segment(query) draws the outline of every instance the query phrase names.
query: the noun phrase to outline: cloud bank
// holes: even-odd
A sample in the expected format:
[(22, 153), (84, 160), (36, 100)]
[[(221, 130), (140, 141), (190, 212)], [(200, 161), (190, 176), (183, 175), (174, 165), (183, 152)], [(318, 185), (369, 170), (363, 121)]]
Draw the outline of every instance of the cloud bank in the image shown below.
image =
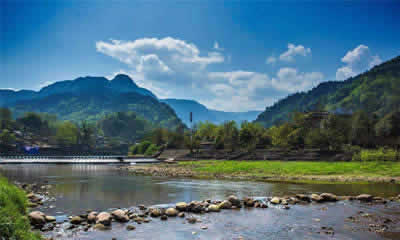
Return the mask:
[[(204, 53), (193, 43), (170, 37), (164, 38), (143, 38), (132, 41), (109, 40), (96, 42), (97, 51), (126, 64), (127, 69), (116, 72), (113, 74), (122, 73), (129, 74), (139, 85), (153, 91), (159, 98), (178, 98), (195, 99), (213, 109), (232, 111), (260, 110), (271, 104), (280, 98), (297, 91), (307, 90), (323, 80), (324, 76), (320, 72), (303, 73), (294, 68), (282, 68), (272, 77), (265, 73), (244, 70), (240, 69), (231, 71), (210, 71), (208, 67), (212, 65), (214, 70), (220, 64), (225, 64), (226, 57), (222, 53), (222, 49), (216, 41), (212, 50)], [(297, 56), (307, 56), (312, 50), (301, 45), (288, 44), (288, 50), (280, 55), (279, 60), (284, 61), (292, 61)]]

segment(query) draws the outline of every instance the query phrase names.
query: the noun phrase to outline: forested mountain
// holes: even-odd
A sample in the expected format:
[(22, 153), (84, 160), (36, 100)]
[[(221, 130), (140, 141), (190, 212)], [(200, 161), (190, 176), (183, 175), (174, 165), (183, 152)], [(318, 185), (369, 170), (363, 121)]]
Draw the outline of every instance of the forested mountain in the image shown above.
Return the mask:
[(189, 117), (190, 112), (193, 112), (193, 122), (208, 121), (217, 124), (224, 123), (222, 122), (233, 120), (239, 123), (245, 120), (250, 121), (255, 120), (260, 111), (236, 112), (228, 112), (220, 111), (209, 109), (205, 106), (193, 100), (175, 99), (163, 99), (161, 101), (166, 103), (172, 107), (175, 111), (178, 116), (185, 124), (189, 126), (190, 122)]
[(120, 74), (110, 81), (103, 77), (84, 77), (73, 80), (57, 82), (46, 87), (37, 92), (31, 91), (22, 91), (0, 90), (0, 106), (8, 107), (12, 109), (16, 117), (26, 112), (37, 112), (55, 114), (62, 120), (70, 120), (79, 121), (84, 120), (93, 121), (101, 119), (108, 113), (133, 111), (139, 116), (157, 125), (169, 128), (174, 128), (182, 124), (172, 108), (166, 104), (158, 101), (155, 95), (146, 89), (140, 88), (126, 75)]
[(321, 83), (318, 86), (307, 92), (296, 93), (281, 100), (269, 107), (257, 117), (256, 122), (260, 122), (265, 126), (270, 126), (287, 119), (289, 114), (294, 111), (321, 110), (325, 110), (342, 113), (351, 113), (359, 110), (363, 110), (369, 113), (374, 113), (381, 117), (399, 109), (400, 103), (400, 56), (374, 67), (368, 71), (355, 77), (342, 81), (334, 81)]

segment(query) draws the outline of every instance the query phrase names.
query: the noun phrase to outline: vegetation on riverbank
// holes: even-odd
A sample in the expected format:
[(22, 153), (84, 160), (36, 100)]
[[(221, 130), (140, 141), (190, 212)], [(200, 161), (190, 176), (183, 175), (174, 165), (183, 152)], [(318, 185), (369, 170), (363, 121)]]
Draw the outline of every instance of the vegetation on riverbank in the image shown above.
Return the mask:
[(291, 162), (275, 161), (191, 161), (189, 162), (179, 162), (179, 166), (190, 168), (195, 172), (217, 174), (251, 174), (255, 176), (271, 175), (282, 176), (332, 175), (351, 176), (367, 176), (400, 177), (400, 163), (394, 162), (312, 162), (295, 161)]
[(17, 187), (9, 183), (7, 179), (0, 177), (0, 239), (25, 240), (37, 240), (42, 239), (40, 235), (36, 233), (31, 232), (29, 222), (26, 216), (27, 208), (27, 201), (26, 194), (21, 190)]
[(315, 162), (295, 161), (253, 161), (211, 160), (205, 160), (203, 161), (183, 161), (176, 164), (170, 164), (142, 165), (130, 166), (129, 169), (135, 173), (148, 175), (161, 176), (201, 178), (242, 180), (257, 181), (308, 182), (330, 183), (341, 182), (353, 183), (374, 182), (383, 182), (400, 183), (400, 162)]

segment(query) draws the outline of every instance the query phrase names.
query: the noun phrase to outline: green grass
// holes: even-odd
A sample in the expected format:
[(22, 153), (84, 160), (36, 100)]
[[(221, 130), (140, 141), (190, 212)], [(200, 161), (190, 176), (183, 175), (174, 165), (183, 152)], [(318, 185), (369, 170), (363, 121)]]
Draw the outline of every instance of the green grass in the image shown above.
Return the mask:
[(26, 216), (27, 206), (27, 199), (25, 193), (21, 190), (7, 181), (8, 180), (0, 176), (0, 239), (21, 240), (37, 240), (42, 239), (39, 234), (31, 232), (30, 227), (29, 221)]
[(398, 160), (399, 156), (398, 152), (397, 151), (393, 149), (388, 149), (380, 148), (378, 149), (362, 149), (359, 153), (354, 155), (352, 159), (359, 161), (394, 161)]
[(180, 166), (191, 168), (197, 172), (211, 174), (233, 174), (238, 175), (242, 174), (258, 176), (265, 176), (269, 175), (278, 176), (320, 176), (324, 175), (331, 176), (335, 175), (346, 176), (373, 176), (396, 177), (400, 176), (400, 162), (311, 162), (297, 161), (293, 162), (279, 161), (225, 161), (213, 160), (211, 161), (179, 162)]

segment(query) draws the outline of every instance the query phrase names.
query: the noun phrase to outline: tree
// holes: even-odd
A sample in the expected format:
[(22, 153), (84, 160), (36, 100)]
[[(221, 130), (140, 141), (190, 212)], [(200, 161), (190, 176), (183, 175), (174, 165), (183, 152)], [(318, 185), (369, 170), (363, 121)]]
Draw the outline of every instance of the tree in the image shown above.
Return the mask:
[(7, 108), (0, 108), (0, 129), (10, 129), (12, 124), (12, 112)]
[(370, 147), (374, 136), (375, 136), (375, 132), (373, 128), (374, 124), (374, 120), (364, 111), (360, 111), (354, 114), (353, 115), (351, 128), (351, 133), (350, 137), (353, 144), (362, 146), (366, 147)]
[(237, 127), (237, 125), (235, 121), (226, 121), (221, 127), (218, 132), (217, 140), (223, 143), (223, 145), (224, 149), (228, 149), (232, 151), (236, 150), (235, 149), (239, 144), (239, 131)]
[(16, 139), (15, 135), (8, 130), (9, 129), (4, 129), (0, 134), (0, 143), (5, 146), (10, 146), (15, 143)]
[(78, 129), (76, 125), (68, 121), (65, 121), (59, 125), (56, 136), (57, 142), (61, 145), (67, 146), (77, 144), (78, 142), (78, 137), (79, 133)]
[(88, 121), (83, 121), (79, 129), (79, 142), (85, 149), (93, 148), (95, 143), (95, 135), (96, 129), (94, 125), (87, 122)]
[(265, 131), (263, 127), (260, 124), (256, 123), (250, 123), (246, 121), (242, 122), (241, 127), (239, 133), (239, 138), (241, 147), (242, 147), (248, 150), (248, 151), (255, 150), (257, 146), (261, 141), (264, 133)]

